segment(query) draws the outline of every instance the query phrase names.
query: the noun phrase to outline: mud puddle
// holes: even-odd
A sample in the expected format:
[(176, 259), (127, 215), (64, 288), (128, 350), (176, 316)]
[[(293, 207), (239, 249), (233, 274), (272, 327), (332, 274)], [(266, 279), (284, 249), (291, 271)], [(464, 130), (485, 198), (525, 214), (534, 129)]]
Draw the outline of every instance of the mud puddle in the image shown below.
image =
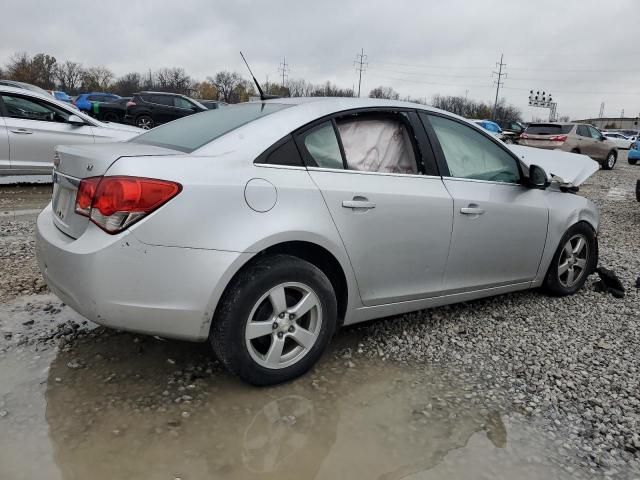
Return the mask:
[[(481, 391), (444, 372), (422, 366), (398, 365), (336, 354), (340, 344), (351, 341), (347, 332), (313, 372), (290, 384), (264, 389), (249, 387), (227, 375), (211, 357), (207, 345), (176, 342), (115, 332), (89, 326), (80, 326), (81, 334), (69, 340), (65, 337), (29, 344), (12, 343), (0, 350), (0, 477), (4, 480), (41, 479), (258, 479), (335, 479), (339, 478), (404, 479), (480, 478), (502, 479), (571, 478), (562, 468), (554, 446), (542, 439), (538, 427), (517, 414), (506, 414), (483, 399)], [(53, 325), (66, 325), (72, 313), (63, 307), (51, 315)], [(42, 310), (51, 297), (28, 300)], [(14, 318), (12, 329), (30, 319)]]

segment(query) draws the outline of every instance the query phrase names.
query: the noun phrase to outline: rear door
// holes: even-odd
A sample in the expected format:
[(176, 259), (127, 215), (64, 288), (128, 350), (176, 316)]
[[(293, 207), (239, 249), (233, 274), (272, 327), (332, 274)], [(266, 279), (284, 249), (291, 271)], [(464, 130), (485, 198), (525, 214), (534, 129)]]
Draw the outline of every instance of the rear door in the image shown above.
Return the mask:
[(547, 234), (548, 212), (544, 196), (547, 192), (527, 188), (521, 184), (522, 173), (519, 162), (508, 149), (486, 135), (459, 120), (435, 114), (420, 114), (430, 134), (443, 175), (444, 184), (453, 198), (453, 233), (443, 286), (451, 293), (520, 284), (524, 287), (535, 278), (541, 258)]
[(14, 172), (37, 173), (50, 174), (52, 169), (54, 149), (55, 145), (70, 144), (94, 143), (93, 131), (89, 125), (79, 126), (72, 125), (67, 122), (69, 115), (74, 114), (71, 110), (67, 110), (41, 99), (25, 95), (10, 93), (2, 93), (0, 97), (2, 101), (6, 114), (4, 119), (8, 133), (11, 168)]
[(357, 113), (330, 118), (296, 135), (296, 141), (308, 167), (309, 174), (320, 189), (341, 237), (355, 272), (362, 300), (365, 305), (375, 305), (423, 298), (437, 294), (442, 288), (442, 281), (450, 242), (452, 221), (452, 200), (437, 172), (433, 156), (423, 131), (414, 129), (418, 121), (415, 112), (361, 111)]

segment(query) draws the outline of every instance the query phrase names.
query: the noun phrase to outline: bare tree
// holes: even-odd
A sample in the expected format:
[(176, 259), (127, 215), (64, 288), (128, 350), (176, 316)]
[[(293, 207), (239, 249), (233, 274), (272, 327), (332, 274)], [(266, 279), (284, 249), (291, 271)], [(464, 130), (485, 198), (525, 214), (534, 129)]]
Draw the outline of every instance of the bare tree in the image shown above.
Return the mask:
[(560, 122), (566, 123), (570, 122), (570, 116), (566, 115), (563, 115), (558, 118), (559, 123)]
[(82, 64), (70, 61), (66, 61), (63, 63), (58, 65), (55, 74), (60, 89), (68, 93), (78, 93), (84, 72)]
[(395, 100), (399, 99), (399, 95), (393, 88), (389, 87), (379, 86), (370, 91), (369, 96), (370, 98), (389, 99)]
[(213, 83), (219, 91), (220, 99), (228, 103), (237, 103), (239, 99), (236, 92), (236, 88), (243, 81), (241, 77), (238, 73), (234, 72), (223, 71), (217, 73), (214, 78), (209, 77), (207, 80)]
[(90, 67), (85, 70), (82, 79), (82, 89), (88, 91), (106, 91), (110, 88), (114, 75), (112, 71), (107, 68), (102, 66)]
[(183, 68), (175, 67), (173, 68), (164, 68), (157, 71), (155, 75), (156, 79), (156, 90), (178, 93), (186, 95), (190, 95), (193, 83), (189, 75), (188, 76)]
[(124, 75), (118, 78), (113, 84), (111, 88), (111, 91), (116, 94), (123, 96), (128, 96), (134, 93), (143, 89), (142, 86), (143, 81), (141, 74), (135, 72), (131, 72)]
[[(484, 102), (479, 102), (460, 96), (445, 96), (435, 95), (432, 100), (432, 106), (467, 118), (478, 119), (487, 119), (492, 117), (493, 110), (492, 106)], [(507, 105), (503, 98), (497, 103), (496, 114), (498, 120), (521, 120), (521, 111), (516, 107), (512, 105)]]

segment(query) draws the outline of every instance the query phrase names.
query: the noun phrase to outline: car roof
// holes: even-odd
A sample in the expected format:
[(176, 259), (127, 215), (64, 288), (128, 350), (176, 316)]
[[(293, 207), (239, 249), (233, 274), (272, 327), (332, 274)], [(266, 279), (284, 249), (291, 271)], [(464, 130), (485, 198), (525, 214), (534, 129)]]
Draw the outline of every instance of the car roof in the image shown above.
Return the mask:
[(141, 92), (136, 92), (132, 95), (146, 94), (161, 95), (174, 96), (178, 96), (185, 97), (187, 96), (177, 93), (166, 92), (146, 91), (139, 91)]
[[(267, 148), (290, 133), (305, 125), (318, 120), (325, 116), (332, 115), (351, 110), (373, 108), (389, 108), (416, 109), (426, 112), (442, 113), (449, 118), (458, 119), (473, 128), (486, 133), (480, 126), (460, 116), (421, 104), (396, 100), (368, 98), (340, 97), (296, 97), (272, 99), (261, 102), (247, 102), (251, 103), (276, 104), (288, 105), (293, 108), (284, 108), (251, 122), (228, 133), (194, 151), (192, 155), (206, 155), (218, 152), (225, 148), (237, 148), (239, 139), (251, 137), (256, 141), (248, 142), (241, 141), (249, 158), (255, 158)], [(208, 111), (197, 115), (206, 115), (214, 111)], [(237, 108), (232, 105), (225, 108)]]

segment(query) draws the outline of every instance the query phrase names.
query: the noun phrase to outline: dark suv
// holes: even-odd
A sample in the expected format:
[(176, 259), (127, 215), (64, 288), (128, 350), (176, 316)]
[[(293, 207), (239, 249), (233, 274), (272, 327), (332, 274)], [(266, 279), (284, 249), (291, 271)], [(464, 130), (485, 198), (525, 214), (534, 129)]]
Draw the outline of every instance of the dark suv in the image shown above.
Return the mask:
[(143, 129), (150, 129), (158, 125), (199, 112), (205, 111), (208, 109), (198, 102), (188, 97), (182, 95), (170, 93), (144, 91), (133, 94), (132, 98), (126, 105), (126, 109), (124, 119), (125, 123), (131, 124)]

